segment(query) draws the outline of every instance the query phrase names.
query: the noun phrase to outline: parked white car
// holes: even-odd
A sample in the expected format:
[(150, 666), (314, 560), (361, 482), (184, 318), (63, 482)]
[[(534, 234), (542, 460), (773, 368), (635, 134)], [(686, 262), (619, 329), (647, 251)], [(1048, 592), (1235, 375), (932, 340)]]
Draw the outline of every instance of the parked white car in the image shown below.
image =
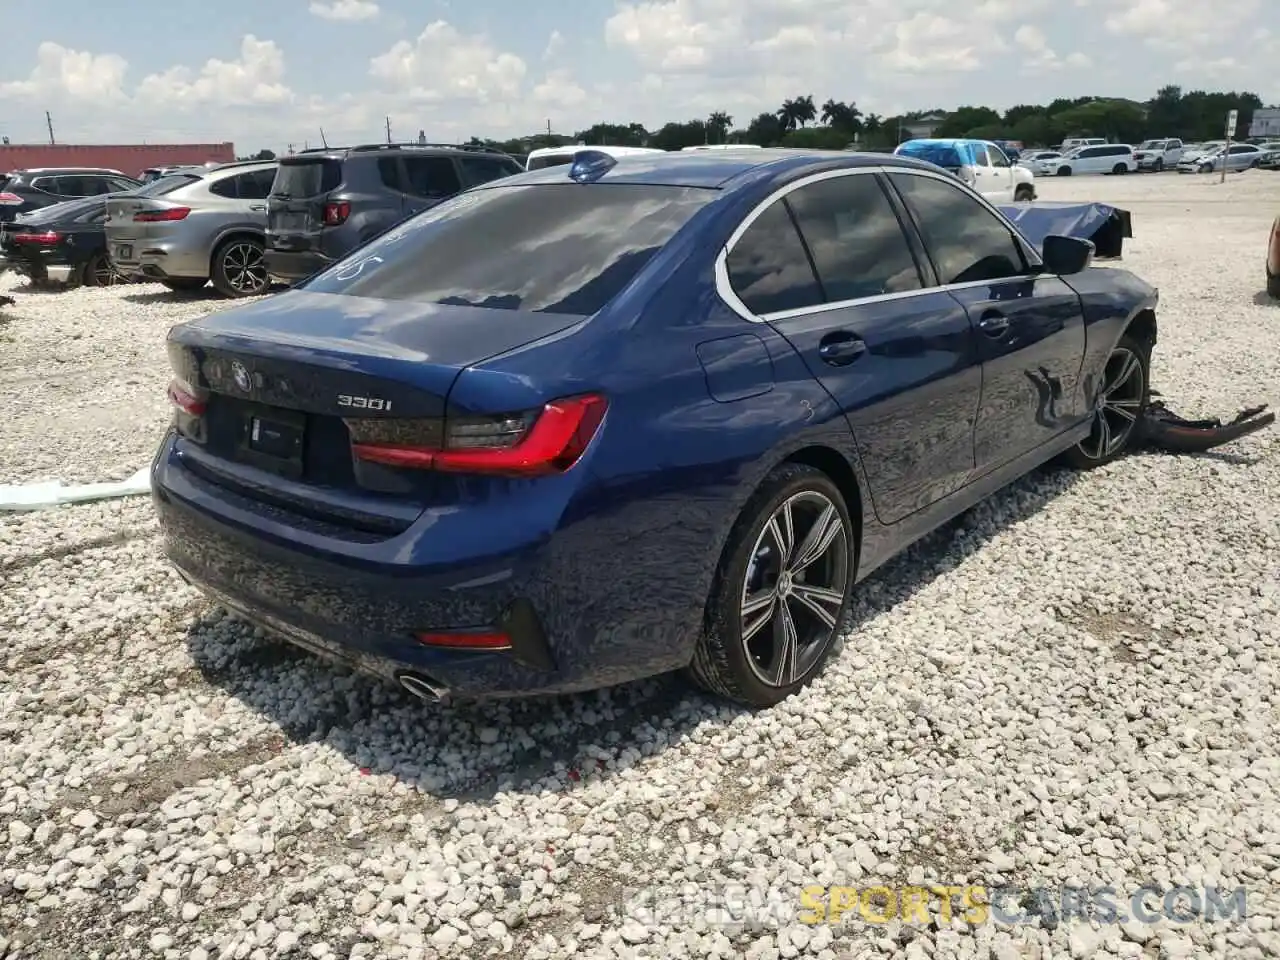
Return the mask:
[(1062, 152), (1054, 150), (1032, 150), (1034, 151), (1023, 152), (1017, 163), (1037, 175), (1046, 175), (1049, 171), (1049, 164), (1061, 158)]
[(1230, 173), (1259, 167), (1269, 154), (1257, 145), (1245, 143), (1234, 143), (1228, 149), (1225, 143), (1215, 151), (1183, 160), (1177, 167), (1179, 173), (1207, 173), (1220, 171), (1225, 166)]
[(1101, 144), (1081, 147), (1066, 153), (1061, 157), (1046, 164), (1046, 174), (1058, 176), (1093, 174), (1122, 174), (1136, 172), (1138, 168), (1132, 147), (1128, 145), (1118, 144)]
[(605, 153), (611, 156), (616, 157), (644, 154), (657, 154), (667, 152), (659, 149), (618, 146), (589, 146), (580, 144), (559, 147), (539, 148), (530, 152), (526, 161), (526, 170), (535, 170), (550, 166), (571, 164), (575, 153), (584, 150), (591, 150)]
[(1108, 142), (1103, 138), (1074, 137), (1065, 139), (1059, 147), (1059, 152), (1064, 154), (1086, 146), (1104, 145)]
[(1216, 141), (1211, 141), (1188, 145), (1184, 149), (1179, 165), (1198, 159), (1198, 158), (1215, 152), (1225, 146), (1225, 141), (1220, 140)]
[(1036, 197), (1034, 173), (1028, 168), (1014, 164), (998, 145), (988, 141), (957, 138), (910, 139), (896, 147), (893, 153), (927, 161), (947, 170), (995, 203), (1033, 201)]
[(1134, 157), (1137, 162), (1139, 170), (1148, 170), (1160, 172), (1166, 169), (1173, 169), (1182, 158), (1184, 146), (1181, 140), (1176, 138), (1146, 140), (1134, 149)]

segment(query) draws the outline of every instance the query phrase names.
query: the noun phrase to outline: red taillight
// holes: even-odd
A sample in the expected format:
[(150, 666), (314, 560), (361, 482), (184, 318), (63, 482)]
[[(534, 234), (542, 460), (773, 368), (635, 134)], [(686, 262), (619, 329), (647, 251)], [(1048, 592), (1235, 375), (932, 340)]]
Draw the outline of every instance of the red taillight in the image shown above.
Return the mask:
[(61, 240), (61, 235), (52, 231), (48, 231), (41, 233), (22, 233), (16, 234), (11, 237), (11, 241), (16, 244), (23, 244), (47, 246), (56, 244)]
[(346, 221), (350, 214), (350, 204), (347, 200), (325, 203), (323, 214), (323, 223), (326, 225), (340, 225)]
[(406, 445), (401, 443), (365, 442), (361, 441), (362, 425), (379, 425), (396, 421), (347, 421), (353, 437), (353, 454), (361, 460), (397, 467), (438, 470), (444, 472), (486, 474), (520, 477), (542, 476), (566, 471), (580, 459), (600, 426), (607, 409), (607, 402), (603, 396), (592, 394), (558, 400), (546, 404), (529, 427), (522, 416), (446, 422), (444, 444), (439, 446)]
[(161, 210), (135, 212), (133, 216), (133, 222), (170, 222), (184, 220), (190, 213), (192, 209), (185, 207), (178, 207)]
[(191, 416), (200, 416), (205, 412), (206, 403), (197, 390), (183, 380), (175, 379), (168, 386), (168, 397), (176, 408)]
[(0, 205), (20, 205), (23, 203), (23, 199), (19, 196), (8, 192), (0, 192)]
[(511, 640), (506, 634), (492, 631), (457, 631), (453, 632), (419, 632), (414, 635), (422, 645), (457, 649), (497, 651), (511, 649)]

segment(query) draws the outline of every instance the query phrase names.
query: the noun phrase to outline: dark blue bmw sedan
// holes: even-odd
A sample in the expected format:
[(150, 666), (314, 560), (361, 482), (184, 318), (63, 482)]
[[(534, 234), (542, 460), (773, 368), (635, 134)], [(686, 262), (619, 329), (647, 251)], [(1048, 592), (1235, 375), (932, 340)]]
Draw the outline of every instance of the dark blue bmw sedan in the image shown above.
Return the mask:
[(821, 671), (859, 581), (920, 536), (1052, 457), (1087, 469), (1123, 454), (1147, 401), (1149, 356), (1156, 337), (1156, 291), (1124, 270), (1093, 266), (1087, 241), (1049, 236), (1040, 250), (976, 192), (930, 164), (892, 156), (754, 149), (613, 158), (586, 150), (574, 162), (480, 186), (413, 218), (286, 293), (177, 326), (169, 333), (175, 418), (153, 465), (153, 490), (170, 558), (185, 578), (245, 618), (295, 643), (390, 679), (427, 700), (577, 691), (684, 668), (704, 688), (747, 705), (774, 705)]

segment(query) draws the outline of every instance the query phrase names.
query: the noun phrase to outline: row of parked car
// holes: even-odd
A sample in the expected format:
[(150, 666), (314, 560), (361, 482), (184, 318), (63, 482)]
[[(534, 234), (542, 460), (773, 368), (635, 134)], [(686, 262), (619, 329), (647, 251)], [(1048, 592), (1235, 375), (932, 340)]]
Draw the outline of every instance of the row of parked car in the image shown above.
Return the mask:
[(1236, 172), (1247, 169), (1280, 169), (1280, 141), (1229, 144), (1225, 141), (1186, 143), (1176, 138), (1146, 140), (1138, 146), (1108, 143), (1103, 139), (1081, 139), (1066, 142), (1059, 150), (1032, 150), (1021, 155), (1018, 162), (1036, 174), (1043, 176), (1066, 176), (1082, 174), (1118, 174), (1175, 170), (1181, 173), (1208, 173), (1226, 170)]
[(523, 171), (526, 167), (508, 154), (482, 147), (410, 144), (375, 144), (311, 150), (283, 159), (146, 171), (146, 182), (111, 170), (62, 168), (16, 171), (0, 179), (0, 262), (37, 281), (63, 281), (90, 286), (128, 280), (155, 280), (176, 291), (196, 291), (210, 283), (223, 296), (235, 298), (263, 293), (274, 279), (290, 283), (307, 276), (401, 221), (469, 187)]

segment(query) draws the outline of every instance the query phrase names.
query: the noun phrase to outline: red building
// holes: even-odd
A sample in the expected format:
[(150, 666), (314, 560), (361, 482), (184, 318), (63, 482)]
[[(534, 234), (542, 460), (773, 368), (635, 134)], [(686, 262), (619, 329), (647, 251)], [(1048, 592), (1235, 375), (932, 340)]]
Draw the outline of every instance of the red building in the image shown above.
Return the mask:
[(37, 167), (100, 167), (118, 170), (128, 176), (137, 176), (148, 167), (235, 161), (234, 144), (225, 142), (214, 144), (95, 145), (0, 145), (0, 172)]

